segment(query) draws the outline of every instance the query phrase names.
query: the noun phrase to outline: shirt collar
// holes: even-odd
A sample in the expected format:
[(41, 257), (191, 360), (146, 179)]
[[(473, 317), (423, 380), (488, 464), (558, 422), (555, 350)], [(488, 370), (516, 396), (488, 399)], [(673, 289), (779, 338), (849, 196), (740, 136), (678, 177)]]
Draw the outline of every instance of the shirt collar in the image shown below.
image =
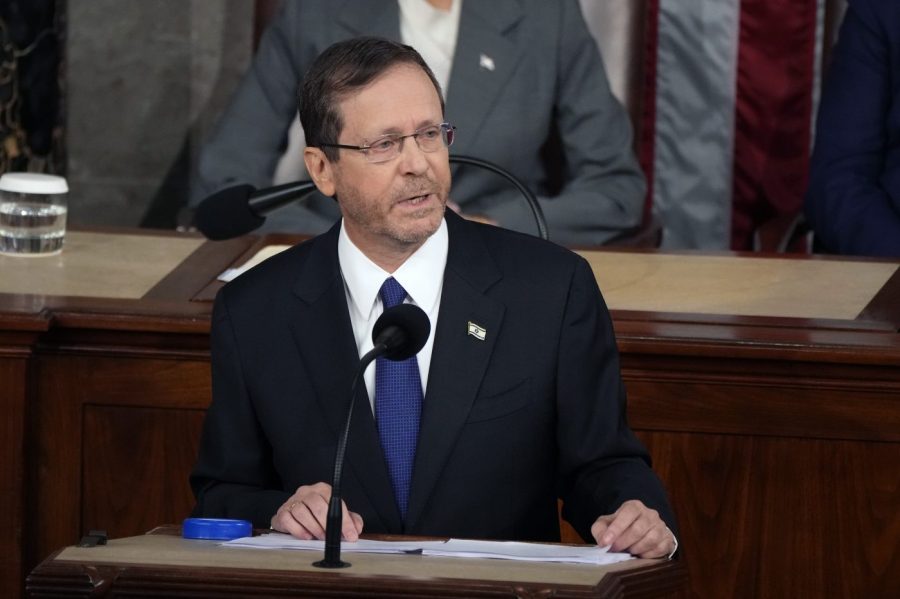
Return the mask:
[(385, 280), (392, 276), (406, 291), (413, 303), (430, 313), (440, 297), (449, 244), (446, 222), (442, 219), (440, 226), (394, 273), (388, 273), (374, 263), (360, 250), (355, 246), (346, 233), (343, 220), (341, 226), (338, 242), (338, 255), (341, 271), (349, 298), (351, 309), (356, 310), (359, 316), (367, 320), (371, 318), (376, 307), (382, 305), (378, 293)]

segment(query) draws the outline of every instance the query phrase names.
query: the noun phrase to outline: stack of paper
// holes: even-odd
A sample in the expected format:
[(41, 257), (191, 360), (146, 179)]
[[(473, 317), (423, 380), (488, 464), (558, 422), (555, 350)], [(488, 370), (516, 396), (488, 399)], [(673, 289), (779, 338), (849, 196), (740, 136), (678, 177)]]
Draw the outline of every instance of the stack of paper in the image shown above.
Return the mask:
[[(578, 546), (551, 544), (450, 539), (446, 541), (384, 541), (362, 540), (353, 543), (343, 542), (341, 546), (342, 553), (406, 553), (433, 556), (501, 559), (528, 561), (578, 563), (600, 565), (610, 564), (632, 559), (631, 554), (609, 552), (607, 547), (599, 547), (590, 545)], [(254, 537), (245, 537), (222, 543), (226, 546), (268, 549), (284, 549), (324, 551), (324, 542), (299, 540), (285, 534), (273, 533)]]

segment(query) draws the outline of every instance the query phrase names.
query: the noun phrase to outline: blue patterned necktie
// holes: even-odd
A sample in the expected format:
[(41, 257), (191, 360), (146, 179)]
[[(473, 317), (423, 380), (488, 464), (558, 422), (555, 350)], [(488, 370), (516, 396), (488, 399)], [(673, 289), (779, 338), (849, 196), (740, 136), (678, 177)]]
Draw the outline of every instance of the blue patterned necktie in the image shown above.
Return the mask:
[[(423, 393), (416, 355), (403, 361), (393, 361), (382, 358), (376, 359), (375, 412), (377, 425), (397, 504), (403, 517), (406, 516), (410, 484), (418, 436)], [(380, 294), (385, 309), (401, 304), (408, 294), (393, 277), (387, 279), (381, 287)]]

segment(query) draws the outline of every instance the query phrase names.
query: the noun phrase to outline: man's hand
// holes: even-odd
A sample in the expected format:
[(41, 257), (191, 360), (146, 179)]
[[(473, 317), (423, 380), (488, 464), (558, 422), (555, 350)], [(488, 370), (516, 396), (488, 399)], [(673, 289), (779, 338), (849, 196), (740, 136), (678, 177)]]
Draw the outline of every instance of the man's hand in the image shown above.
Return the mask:
[(592, 536), (600, 546), (611, 546), (610, 550), (616, 552), (627, 552), (642, 558), (656, 558), (669, 556), (676, 547), (675, 537), (659, 516), (658, 512), (647, 507), (640, 500), (630, 500), (623, 503), (615, 513), (599, 517), (591, 527)]
[[(321, 482), (310, 486), (301, 486), (276, 512), (272, 518), (270, 526), (274, 530), (288, 533), (297, 538), (304, 540), (317, 539), (321, 540), (325, 538), (325, 531), (329, 501), (331, 496), (331, 485)], [(357, 541), (363, 529), (363, 520), (361, 516), (348, 510), (346, 505), (342, 500), (342, 539), (351, 542)]]

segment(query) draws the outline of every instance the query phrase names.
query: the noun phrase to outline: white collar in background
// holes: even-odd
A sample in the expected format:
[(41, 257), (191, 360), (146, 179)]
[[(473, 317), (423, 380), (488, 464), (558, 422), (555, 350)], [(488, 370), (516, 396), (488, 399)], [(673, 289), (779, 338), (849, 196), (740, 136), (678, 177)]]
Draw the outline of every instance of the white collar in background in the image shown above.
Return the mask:
[(462, 0), (453, 0), (449, 12), (432, 7), (426, 0), (398, 0), (400, 15), (400, 31), (403, 42), (414, 47), (418, 51), (434, 73), (446, 97), (458, 35)]

